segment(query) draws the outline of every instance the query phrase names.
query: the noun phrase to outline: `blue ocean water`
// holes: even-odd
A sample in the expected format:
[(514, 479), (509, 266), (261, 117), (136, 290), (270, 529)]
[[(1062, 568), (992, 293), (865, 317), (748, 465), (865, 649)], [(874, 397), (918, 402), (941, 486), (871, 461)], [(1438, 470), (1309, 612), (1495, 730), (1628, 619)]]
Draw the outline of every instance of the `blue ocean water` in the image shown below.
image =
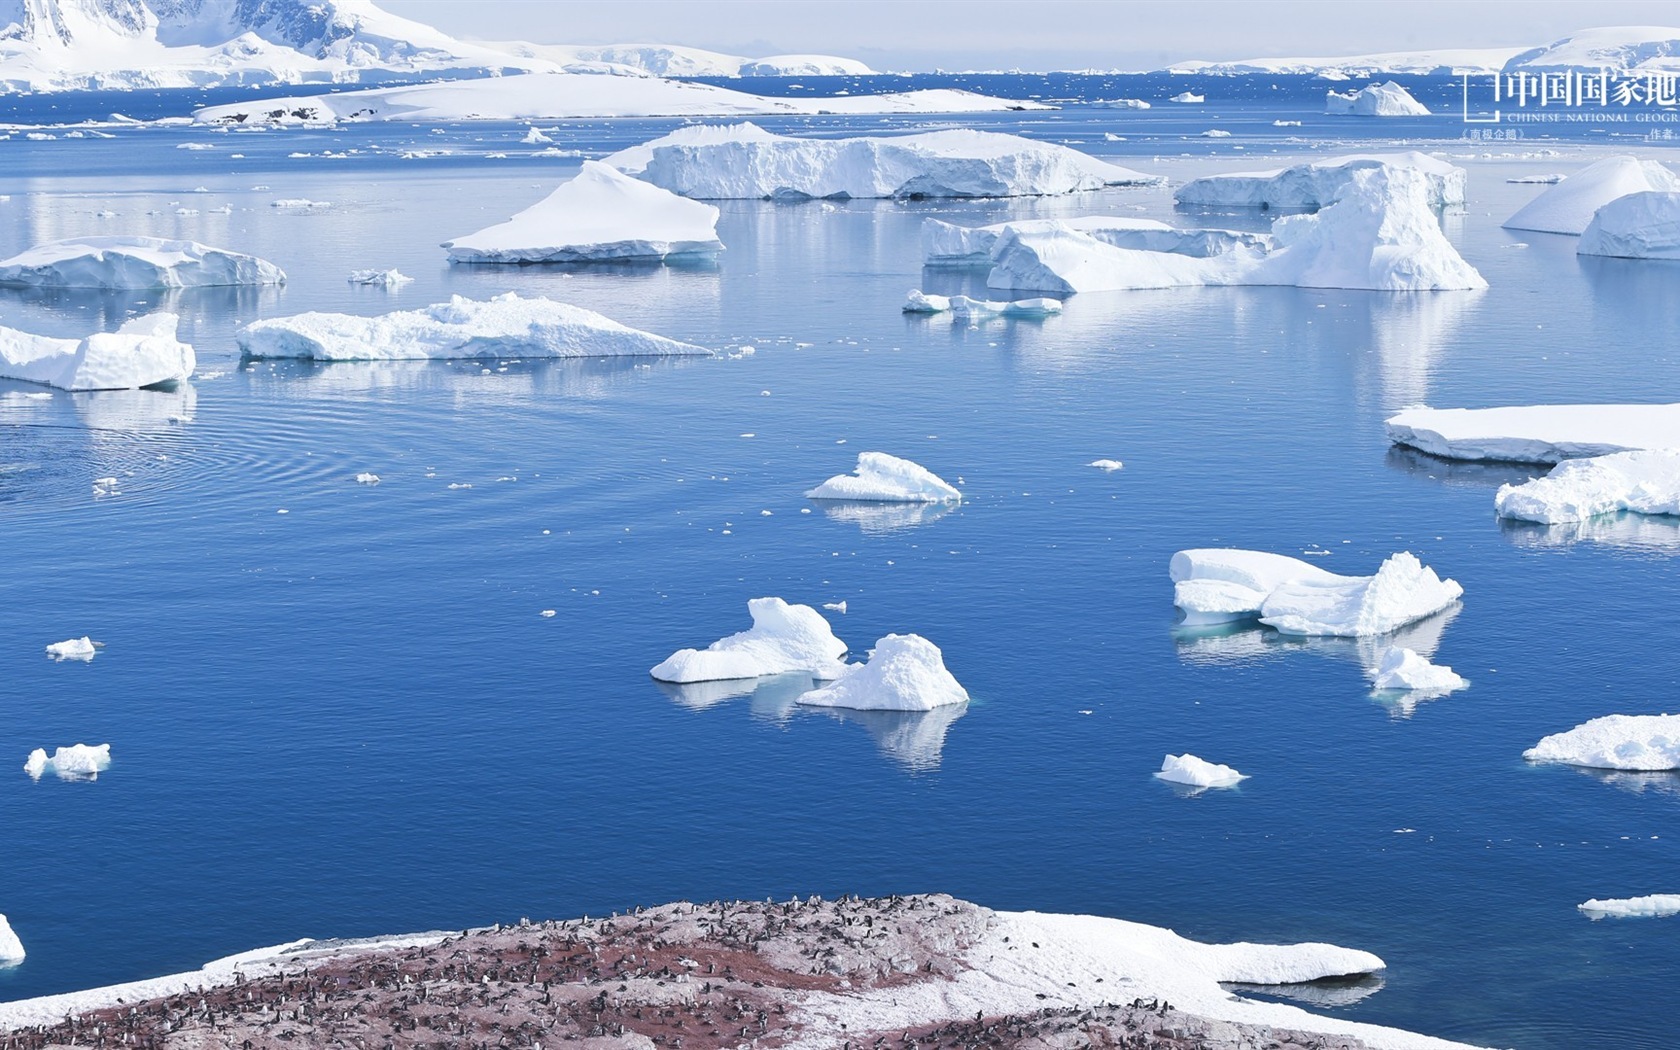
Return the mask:
[[(114, 766), (93, 784), (0, 777), (8, 851), (0, 902), (30, 956), (0, 978), (7, 999), (179, 971), (258, 944), (606, 911), (678, 898), (945, 891), (995, 907), (1113, 914), (1208, 939), (1323, 940), (1375, 951), (1390, 963), (1381, 991), (1337, 1012), (1494, 1046), (1670, 1046), (1676, 922), (1589, 922), (1574, 907), (1585, 898), (1675, 891), (1680, 777), (1591, 774), (1520, 759), (1537, 738), (1602, 714), (1669, 711), (1680, 666), (1661, 612), (1680, 595), (1680, 520), (1619, 518), (1566, 529), (1510, 528), (1492, 516), (1493, 490), (1527, 469), (1447, 464), (1389, 449), (1381, 420), (1399, 406), (1673, 399), (1680, 372), (1675, 264), (1577, 259), (1570, 238), (1502, 232), (1497, 223), (1537, 191), (1506, 178), (1573, 169), (1603, 152), (1594, 138), (1468, 142), (1455, 118), (1366, 123), (1321, 117), (1322, 82), (1289, 95), (1136, 113), (1088, 107), (984, 117), (766, 121), (821, 132), (974, 124), (1065, 142), (1174, 179), (1357, 148), (1423, 145), (1468, 168), (1471, 201), (1445, 225), (1490, 290), (1425, 296), (1267, 288), (1079, 295), (1051, 320), (965, 326), (899, 314), (906, 290), (973, 290), (984, 275), (920, 269), (919, 222), (1112, 213), (1263, 230), (1266, 216), (1174, 209), (1170, 188), (1117, 190), (1041, 201), (724, 203), (715, 267), (450, 269), (436, 244), (501, 219), (544, 195), (578, 163), (520, 145), (524, 125), (372, 126), (252, 134), (156, 126), (1, 142), (0, 254), (89, 231), (189, 236), (269, 257), (291, 274), (282, 290), (135, 297), (0, 295), (0, 324), (69, 335), (167, 306), (200, 351), (200, 375), (177, 391), (24, 397), (35, 388), (0, 382), (1, 734), (19, 767), (31, 747), (111, 742)], [(1472, 681), (1471, 689), (1409, 710), (1371, 698), (1359, 645), (1177, 630), (1165, 565), (1175, 549), (1214, 545), (1328, 551), (1326, 569), (1369, 574), (1389, 552), (1410, 550), (1466, 587), (1464, 604), (1411, 635)], [(251, 319), (317, 309), (370, 313), (508, 291), (552, 296), (731, 354), (701, 361), (377, 365), (240, 364), (232, 332)], [(645, 672), (668, 653), (746, 627), (746, 599), (849, 603), (835, 630), (859, 655), (892, 630), (927, 635), (975, 698), (966, 709), (917, 718), (800, 711), (785, 679), (748, 691), (661, 688)], [(799, 495), (871, 448), (911, 457), (965, 488), (962, 506), (924, 514), (820, 508)], [(1188, 797), (1150, 777), (1164, 753), (1187, 750), (1251, 774), (1239, 789)], [(594, 155), (664, 132), (672, 122), (622, 121), (560, 127), (556, 145)], [(58, 98), (66, 117), (162, 114), (127, 95)], [(87, 633), (107, 646), (90, 664), (49, 662), (40, 647)], [(417, 279), (393, 293), (346, 284), (350, 268), (395, 266)], [(1140, 86), (1102, 81), (1055, 97), (1120, 98)], [(306, 212), (269, 206), (299, 196), (332, 203)]]

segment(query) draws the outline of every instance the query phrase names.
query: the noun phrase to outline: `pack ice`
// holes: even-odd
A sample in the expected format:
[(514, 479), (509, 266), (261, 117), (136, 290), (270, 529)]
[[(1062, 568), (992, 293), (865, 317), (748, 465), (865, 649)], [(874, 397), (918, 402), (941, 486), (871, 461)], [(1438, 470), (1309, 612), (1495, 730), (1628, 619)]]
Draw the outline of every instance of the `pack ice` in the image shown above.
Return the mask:
[(24, 770), (31, 778), (38, 779), (49, 770), (62, 779), (97, 779), (98, 773), (108, 769), (110, 764), (110, 744), (94, 746), (77, 744), (66, 747), (58, 747), (50, 758), (44, 749), (38, 748), (32, 751), (25, 762)]
[(1424, 175), (1430, 205), (1437, 208), (1464, 205), (1466, 170), (1426, 154), (1412, 151), (1392, 154), (1361, 154), (1344, 156), (1267, 171), (1217, 174), (1193, 180), (1174, 193), (1178, 203), (1212, 206), (1309, 209), (1322, 207), (1337, 199), (1358, 172), (1378, 168), (1411, 168)]
[(664, 258), (675, 255), (713, 254), (724, 248), (716, 235), (718, 209), (639, 181), (597, 161), (584, 161), (581, 172), (542, 200), (504, 222), (443, 244), (452, 263), (525, 263)]
[(858, 455), (855, 471), (849, 475), (837, 475), (805, 493), (806, 498), (853, 501), (926, 503), (957, 502), (963, 498), (961, 492), (927, 469), (912, 461), (880, 452), (863, 452)]
[(0, 262), (0, 286), (139, 290), (188, 287), (280, 284), (287, 279), (280, 267), (259, 258), (190, 241), (138, 236), (91, 236), (41, 244)]
[(1327, 92), (1326, 111), (1327, 115), (1341, 115), (1385, 117), (1430, 115), (1430, 110), (1417, 100), (1401, 85), (1392, 80), (1381, 84), (1372, 84), (1356, 92), (1338, 93), (1332, 89)]
[(834, 635), (830, 626), (820, 613), (806, 605), (793, 605), (773, 596), (749, 600), (748, 609), (754, 625), (749, 629), (720, 639), (703, 650), (681, 649), (654, 667), (649, 674), (663, 682), (684, 683), (751, 678), (795, 672), (806, 673), (817, 679), (833, 679), (849, 672), (843, 661), (848, 647)]
[(1193, 626), (1254, 619), (1289, 636), (1365, 637), (1386, 634), (1449, 607), (1462, 596), (1462, 586), (1450, 579), (1444, 580), (1407, 551), (1389, 556), (1373, 577), (1341, 576), (1294, 558), (1267, 552), (1237, 549), (1189, 549), (1174, 554), (1168, 572), (1174, 584), (1174, 603), (1184, 614), (1184, 624)]
[(1680, 515), (1680, 451), (1668, 448), (1617, 453), (1562, 462), (1547, 475), (1518, 485), (1502, 484), (1495, 498), (1496, 513), (1503, 518), (1549, 524), (1584, 521), (1599, 515), (1624, 511), (1655, 515)]
[(42, 384), (69, 391), (86, 391), (142, 388), (189, 378), (196, 366), (194, 347), (176, 340), (177, 316), (171, 313), (157, 313), (131, 320), (112, 333), (96, 333), (81, 339), (44, 336), (0, 326), (0, 377)]
[(1680, 178), (1660, 162), (1640, 160), (1632, 156), (1614, 156), (1596, 162), (1546, 189), (1501, 224), (1507, 229), (1582, 235), (1600, 208), (1628, 194), (1649, 191), (1680, 192)]
[(1480, 409), (1438, 409), (1422, 407), (1408, 408), (1385, 420), (1389, 441), (1444, 458), (1544, 464), (1640, 449), (1680, 448), (1680, 404), (1585, 404), (1565, 405), (1508, 406)]
[(1434, 664), (1426, 657), (1409, 648), (1392, 645), (1384, 654), (1374, 676), (1374, 689), (1381, 691), (1409, 691), (1444, 695), (1465, 687), (1470, 684), (1449, 667)]
[(1680, 914), (1680, 894), (1655, 894), (1632, 898), (1612, 899), (1591, 899), (1578, 905), (1578, 909), (1595, 919), (1610, 917), (1662, 917)]
[(1591, 768), (1650, 772), (1680, 769), (1680, 715), (1611, 715), (1593, 719), (1570, 730), (1545, 737), (1524, 753), (1524, 758), (1535, 762), (1555, 762)]
[(941, 650), (927, 639), (915, 634), (889, 634), (878, 640), (864, 664), (854, 666), (831, 684), (800, 696), (797, 702), (801, 705), (884, 711), (927, 711), (939, 707), (964, 703), (970, 696), (944, 666)]
[(1585, 230), (1577, 247), (1577, 254), (1639, 259), (1680, 259), (1680, 192), (1664, 191), (1642, 191), (1624, 195), (1605, 204), (1595, 211)]
[(1058, 300), (1040, 297), (1006, 302), (975, 299), (961, 295), (946, 297), (913, 290), (908, 294), (906, 303), (902, 309), (904, 313), (931, 315), (949, 313), (956, 319), (988, 319), (998, 317), (1009, 318), (1040, 319), (1062, 312), (1063, 304)]
[(1166, 755), (1160, 770), (1153, 775), (1157, 778), (1169, 782), (1197, 788), (1226, 787), (1232, 786), (1248, 777), (1229, 766), (1209, 762), (1187, 752), (1183, 755)]
[(543, 298), (522, 298), (511, 292), (481, 302), (454, 295), (450, 302), (371, 317), (314, 312), (257, 321), (238, 331), (236, 339), (245, 357), (256, 359), (289, 358), (348, 361), (433, 359), (440, 360), (510, 357), (537, 358), (692, 355), (710, 354), (706, 349), (627, 327), (593, 311)]
[[(1100, 189), (1108, 186), (1157, 184), (1161, 179), (1101, 161), (1069, 148), (1006, 134), (957, 129), (902, 136), (814, 139), (776, 136), (748, 124), (700, 142), (679, 136), (649, 143), (641, 179), (687, 197), (706, 199), (766, 199), (966, 197), (1005, 197), (1051, 195)], [(633, 166), (641, 158), (639, 151), (628, 158)]]

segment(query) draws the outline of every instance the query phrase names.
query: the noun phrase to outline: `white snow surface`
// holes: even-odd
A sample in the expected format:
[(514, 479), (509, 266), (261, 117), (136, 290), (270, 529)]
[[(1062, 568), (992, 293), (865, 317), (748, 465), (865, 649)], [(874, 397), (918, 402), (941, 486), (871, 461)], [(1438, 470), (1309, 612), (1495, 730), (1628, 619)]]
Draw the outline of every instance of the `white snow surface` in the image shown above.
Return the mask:
[(1076, 230), (1113, 247), (1198, 257), (1216, 256), (1241, 246), (1265, 249), (1273, 245), (1269, 235), (1217, 229), (1175, 228), (1157, 220), (1110, 216), (1080, 216), (1053, 220), (1019, 220), (978, 227), (964, 227), (933, 219), (923, 219), (921, 234), (924, 266), (971, 265), (990, 261), (1001, 239), (1009, 233), (1063, 228)]
[(1591, 768), (1637, 771), (1659, 771), (1680, 769), (1680, 715), (1611, 715), (1593, 719), (1570, 730), (1545, 737), (1524, 753), (1524, 758), (1535, 762), (1555, 762)]
[(1346, 56), (1259, 58), (1221, 61), (1191, 61), (1175, 63), (1169, 72), (1227, 75), (1279, 74), (1288, 75), (1316, 75), (1329, 79), (1358, 79), (1380, 74), (1447, 75), (1496, 72), (1524, 49), (1516, 47), (1499, 48), (1447, 48)]
[(851, 667), (844, 675), (823, 688), (801, 695), (797, 702), (803, 705), (879, 711), (928, 711), (938, 707), (965, 703), (970, 696), (945, 667), (940, 649), (927, 639), (915, 634), (889, 634), (878, 640), (864, 664)]
[(1428, 116), (1431, 112), (1402, 86), (1393, 80), (1380, 84), (1372, 84), (1356, 92), (1340, 93), (1330, 89), (1327, 93), (1326, 114), (1333, 115), (1369, 116), (1373, 117)]
[(26, 956), (25, 950), (19, 938), (13, 930), (4, 914), (0, 914), (0, 967), (14, 965), (22, 961)]
[(1548, 475), (1518, 485), (1502, 484), (1495, 497), (1496, 513), (1503, 518), (1549, 524), (1584, 521), (1599, 515), (1624, 511), (1656, 515), (1680, 515), (1680, 449), (1651, 449), (1569, 460), (1558, 464)]
[(24, 766), (25, 772), (33, 778), (38, 779), (49, 770), (62, 779), (97, 779), (97, 775), (110, 767), (110, 744), (94, 745), (76, 744), (57, 748), (49, 759), (44, 749), (38, 748), (31, 752)]
[(722, 638), (704, 650), (682, 649), (655, 666), (650, 673), (657, 681), (684, 683), (751, 678), (802, 671), (817, 679), (833, 679), (849, 672), (843, 660), (848, 648), (833, 632), (823, 615), (806, 605), (793, 605), (773, 596), (749, 600), (748, 609), (754, 624), (750, 629)]
[(1474, 409), (1408, 408), (1387, 419), (1386, 428), (1390, 441), (1445, 458), (1551, 464), (1564, 460), (1633, 450), (1680, 448), (1680, 404), (1583, 404), (1514, 406)]
[(1666, 193), (1680, 191), (1680, 180), (1671, 169), (1657, 161), (1643, 161), (1633, 156), (1621, 155), (1599, 160), (1540, 192), (1535, 198), (1512, 214), (1502, 225), (1506, 229), (1581, 235), (1586, 231), (1598, 209), (1628, 194), (1655, 191)]
[(453, 296), (450, 302), (372, 317), (314, 312), (257, 321), (238, 331), (236, 338), (244, 355), (253, 359), (292, 358), (345, 361), (438, 360), (514, 357), (539, 358), (692, 355), (710, 354), (706, 349), (625, 326), (593, 311), (543, 298), (522, 298), (511, 292), (482, 301)]
[(1225, 173), (1196, 178), (1182, 187), (1173, 195), (1179, 203), (1226, 207), (1316, 208), (1328, 205), (1343, 192), (1358, 171), (1375, 168), (1413, 168), (1423, 173), (1427, 180), (1429, 203), (1434, 207), (1463, 205), (1465, 197), (1466, 170), (1418, 151), (1398, 153), (1348, 155), (1294, 165), (1288, 168), (1254, 172)]
[(113, 333), (96, 333), (81, 339), (49, 337), (0, 326), (0, 377), (47, 385), (69, 391), (133, 389), (188, 379), (197, 365), (193, 346), (176, 340), (177, 314), (159, 312), (130, 320)]
[(1433, 664), (1429, 659), (1411, 649), (1393, 645), (1384, 654), (1374, 677), (1374, 689), (1381, 691), (1414, 691), (1443, 694), (1466, 687), (1469, 683), (1446, 666)]
[(1659, 26), (1616, 26), (1586, 29), (1543, 46), (1524, 51), (1512, 57), (1504, 66), (1507, 71), (1581, 70), (1590, 72), (1603, 69), (1652, 73), (1680, 71), (1680, 28)]
[(585, 160), (580, 173), (545, 198), (501, 223), (445, 243), (451, 263), (526, 263), (665, 258), (674, 255), (713, 254), (723, 249), (716, 232), (718, 209), (637, 180), (604, 163)]
[(1638, 897), (1614, 899), (1591, 899), (1578, 905), (1578, 909), (1596, 919), (1607, 917), (1662, 917), (1680, 914), (1680, 894), (1655, 894)]
[(837, 475), (805, 493), (806, 498), (853, 501), (925, 503), (958, 502), (963, 498), (961, 492), (938, 476), (915, 462), (880, 452), (858, 453), (857, 464), (852, 474)]
[(902, 312), (916, 314), (937, 314), (949, 312), (956, 319), (987, 319), (995, 317), (1038, 319), (1062, 312), (1063, 305), (1060, 301), (1049, 298), (1032, 298), (1005, 302), (975, 299), (961, 295), (947, 297), (912, 290), (908, 295)]
[(567, 70), (625, 76), (695, 77), (868, 75), (874, 71), (858, 60), (828, 55), (773, 55), (758, 59), (678, 45), (638, 43), (596, 45), (540, 44), (525, 42), (491, 42), (483, 45), (522, 59), (547, 61)]
[(1596, 210), (1583, 233), (1577, 248), (1577, 254), (1638, 259), (1680, 259), (1680, 191), (1642, 191), (1627, 194), (1610, 201)]
[(71, 659), (85, 661), (91, 660), (97, 654), (97, 648), (88, 636), (49, 644), (44, 649), (48, 656), (58, 660)]
[(41, 244), (0, 262), (0, 286), (137, 290), (210, 286), (279, 284), (285, 281), (285, 273), (269, 261), (191, 241), (138, 236), (91, 236)]
[(1451, 606), (1463, 593), (1457, 581), (1443, 580), (1408, 551), (1391, 555), (1371, 577), (1340, 576), (1295, 558), (1264, 552), (1236, 549), (1189, 549), (1174, 554), (1168, 572), (1175, 586), (1174, 604), (1184, 612), (1186, 625), (1196, 626), (1254, 618), (1284, 634), (1302, 636), (1364, 637), (1387, 634)]
[(1230, 766), (1208, 762), (1194, 755), (1187, 753), (1183, 755), (1165, 755), (1161, 769), (1153, 776), (1165, 781), (1198, 788), (1229, 787), (1248, 777)]

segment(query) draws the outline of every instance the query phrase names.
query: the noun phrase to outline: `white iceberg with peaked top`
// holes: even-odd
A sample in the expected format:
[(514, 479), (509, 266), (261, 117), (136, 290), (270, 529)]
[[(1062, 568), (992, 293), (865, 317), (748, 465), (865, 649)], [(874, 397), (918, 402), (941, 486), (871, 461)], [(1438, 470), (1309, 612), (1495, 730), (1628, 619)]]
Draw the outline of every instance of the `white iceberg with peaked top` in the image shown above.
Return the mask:
[[(901, 136), (818, 139), (776, 136), (748, 124), (734, 134), (697, 141), (680, 138), (650, 143), (639, 178), (683, 196), (704, 199), (767, 199), (955, 197), (1002, 197), (1052, 195), (1100, 189), (1107, 186), (1156, 184), (1161, 179), (1104, 162), (1066, 147), (1005, 134), (956, 129)], [(632, 165), (642, 162), (639, 150), (628, 158)]]
[(1632, 156), (1614, 156), (1595, 162), (1543, 191), (1501, 224), (1507, 229), (1579, 235), (1584, 233), (1598, 210), (1613, 201), (1629, 194), (1649, 191), (1680, 192), (1680, 178), (1666, 166), (1656, 161), (1642, 161)]
[(26, 774), (37, 780), (49, 769), (62, 779), (97, 779), (97, 775), (110, 767), (110, 744), (94, 746), (77, 744), (66, 747), (58, 747), (50, 758), (44, 749), (38, 748), (30, 753), (24, 767)]
[(858, 455), (857, 464), (852, 474), (835, 476), (805, 493), (807, 498), (835, 500), (922, 503), (957, 502), (963, 498), (960, 491), (929, 470), (912, 461), (880, 452), (863, 452)]
[(1502, 518), (1550, 524), (1584, 521), (1599, 515), (1624, 511), (1656, 515), (1680, 515), (1680, 449), (1654, 449), (1617, 453), (1562, 462), (1547, 475), (1518, 485), (1502, 484), (1495, 498), (1496, 513)]
[(843, 660), (848, 647), (834, 635), (824, 616), (808, 606), (789, 604), (778, 597), (750, 599), (748, 609), (754, 623), (750, 629), (722, 638), (703, 650), (682, 649), (651, 669), (651, 677), (664, 682), (683, 683), (752, 678), (795, 672), (805, 673), (819, 679), (833, 679), (848, 672)]
[(585, 161), (579, 174), (539, 202), (499, 224), (443, 244), (453, 263), (527, 263), (666, 258), (670, 256), (711, 254), (723, 250), (716, 233), (718, 209), (636, 180), (601, 162)]
[(0, 966), (14, 965), (20, 962), (26, 957), (26, 953), (20, 940), (13, 930), (4, 914), (0, 914)]
[(1160, 771), (1153, 774), (1156, 778), (1173, 783), (1200, 788), (1233, 786), (1248, 776), (1229, 766), (1209, 762), (1187, 753), (1183, 755), (1166, 755)]
[(1264, 552), (1236, 549), (1190, 549), (1174, 554), (1168, 572), (1175, 586), (1174, 604), (1183, 611), (1186, 624), (1194, 626), (1255, 618), (1283, 634), (1302, 636), (1362, 637), (1386, 634), (1452, 606), (1462, 595), (1462, 586), (1450, 579), (1444, 580), (1407, 551), (1388, 557), (1373, 577), (1341, 576), (1294, 558)]
[(798, 697), (798, 704), (865, 710), (904, 711), (927, 711), (938, 707), (964, 703), (969, 699), (968, 694), (945, 667), (940, 649), (932, 643), (916, 634), (890, 634), (878, 640), (865, 663), (853, 667), (844, 675), (825, 687)]
[(501, 357), (544, 358), (693, 355), (710, 354), (708, 350), (622, 325), (593, 311), (543, 298), (524, 298), (510, 292), (481, 302), (454, 295), (450, 302), (372, 317), (314, 312), (257, 321), (240, 330), (236, 337), (243, 354), (253, 359), (290, 358), (345, 361), (496, 358)]
[(1680, 192), (1655, 190), (1630, 193), (1610, 201), (1596, 210), (1586, 228), (1577, 247), (1577, 253), (1583, 255), (1641, 259), (1680, 259)]
[(1524, 758), (1535, 762), (1555, 762), (1591, 768), (1637, 771), (1659, 771), (1680, 769), (1680, 715), (1610, 715), (1591, 720), (1565, 732), (1546, 736), (1524, 753)]
[(924, 266), (971, 265), (990, 261), (1002, 237), (1029, 231), (1075, 230), (1114, 247), (1198, 257), (1221, 255), (1239, 246), (1266, 249), (1273, 245), (1269, 235), (1217, 229), (1180, 229), (1159, 221), (1132, 217), (1084, 216), (1053, 220), (1021, 220), (978, 227), (963, 227), (933, 219), (924, 219), (921, 229)]
[(1662, 917), (1680, 914), (1680, 894), (1655, 894), (1632, 898), (1612, 899), (1591, 899), (1578, 905), (1578, 909), (1595, 919), (1607, 917)]
[(134, 389), (187, 379), (197, 366), (193, 346), (176, 340), (177, 314), (157, 313), (130, 320), (113, 333), (96, 333), (81, 339), (49, 337), (0, 326), (0, 377), (47, 385), (69, 391)]
[(902, 309), (904, 313), (933, 315), (948, 312), (957, 319), (987, 319), (996, 317), (1040, 319), (1062, 312), (1063, 304), (1058, 300), (1040, 297), (1006, 302), (974, 299), (963, 295), (948, 297), (913, 290), (908, 294), (906, 303)]
[(1392, 154), (1358, 154), (1325, 159), (1267, 171), (1217, 174), (1194, 179), (1175, 192), (1175, 200), (1184, 204), (1272, 208), (1319, 208), (1334, 201), (1360, 171), (1376, 168), (1413, 168), (1425, 176), (1429, 203), (1435, 207), (1458, 206), (1465, 202), (1466, 170), (1424, 153), (1412, 151)]
[(1381, 691), (1409, 691), (1445, 694), (1466, 687), (1469, 683), (1449, 667), (1434, 664), (1426, 657), (1408, 648), (1393, 645), (1384, 654), (1374, 676), (1374, 689)]
[(1643, 449), (1680, 448), (1680, 404), (1582, 404), (1560, 405), (1506, 406), (1481, 409), (1408, 408), (1386, 419), (1389, 441), (1445, 458), (1530, 463), (1557, 463), (1563, 460)]
[(1199, 95), (1187, 90), (1171, 97), (1168, 101), (1176, 103), (1183, 103), (1192, 104), (1205, 102), (1205, 95)]
[(1331, 90), (1327, 91), (1326, 113), (1330, 115), (1343, 115), (1385, 117), (1430, 115), (1430, 110), (1417, 100), (1401, 85), (1392, 80), (1381, 84), (1372, 84), (1358, 91), (1344, 94)]
[(89, 236), (41, 244), (0, 262), (0, 286), (23, 287), (143, 290), (163, 288), (280, 284), (287, 279), (282, 269), (263, 259), (190, 241), (139, 236)]

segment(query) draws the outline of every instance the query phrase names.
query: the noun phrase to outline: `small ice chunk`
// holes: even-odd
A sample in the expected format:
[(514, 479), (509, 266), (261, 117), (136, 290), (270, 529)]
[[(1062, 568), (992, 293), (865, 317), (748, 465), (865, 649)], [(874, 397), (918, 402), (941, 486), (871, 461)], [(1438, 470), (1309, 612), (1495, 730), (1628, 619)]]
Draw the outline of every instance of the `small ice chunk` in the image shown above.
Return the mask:
[(1607, 917), (1662, 917), (1680, 914), (1680, 894), (1655, 894), (1640, 897), (1616, 899), (1591, 899), (1578, 905), (1578, 909), (1595, 920)]
[(1087, 466), (1099, 469), (1108, 472), (1116, 471), (1122, 469), (1123, 465), (1122, 461), (1114, 459), (1098, 459), (1087, 464)]
[(97, 647), (88, 636), (49, 644), (45, 648), (46, 654), (56, 660), (68, 660), (91, 661), (97, 653)]
[(24, 766), (25, 773), (37, 781), (43, 774), (49, 761), (49, 757), (44, 749), (38, 747), (30, 753)]
[(1361, 637), (1385, 634), (1447, 608), (1462, 596), (1462, 588), (1455, 580), (1442, 580), (1408, 551), (1387, 558), (1374, 577), (1340, 576), (1295, 558), (1263, 552), (1228, 549), (1193, 549), (1176, 553), (1168, 572), (1175, 585), (1174, 603), (1184, 612), (1186, 625), (1202, 625), (1254, 618), (1286, 635), (1307, 636)]
[(4, 914), (0, 914), (0, 966), (6, 966), (15, 965), (23, 960), (26, 954), (19, 938), (13, 930)]
[(1502, 518), (1550, 524), (1584, 521), (1599, 515), (1625, 511), (1650, 515), (1680, 515), (1680, 449), (1651, 449), (1569, 460), (1559, 464), (1547, 476), (1516, 485), (1502, 484), (1495, 497), (1496, 513)]
[(933, 643), (915, 634), (890, 634), (878, 640), (865, 663), (854, 667), (832, 684), (799, 697), (798, 704), (863, 710), (928, 711), (937, 707), (965, 703), (969, 695), (944, 666), (941, 652)]
[(553, 618), (558, 612), (554, 609), (544, 609), (538, 614), (543, 618)]
[(375, 485), (379, 484), (381, 480), (379, 475), (369, 472), (360, 472), (355, 477), (355, 481), (360, 484), (371, 485)]
[(1157, 778), (1169, 782), (1200, 788), (1219, 787), (1229, 787), (1248, 777), (1229, 766), (1209, 762), (1191, 754), (1180, 755), (1166, 754), (1160, 770), (1153, 775)]
[(521, 140), (521, 144), (534, 145), (544, 145), (553, 143), (553, 139), (536, 127), (532, 126), (527, 129), (527, 133)]
[(945, 502), (958, 502), (963, 498), (961, 492), (927, 469), (911, 461), (880, 452), (860, 452), (853, 474), (835, 476), (805, 493), (808, 498), (855, 501), (928, 503)]
[(903, 308), (904, 313), (935, 314), (949, 311), (957, 319), (987, 319), (995, 317), (1039, 319), (1060, 313), (1064, 307), (1061, 302), (1053, 298), (1041, 297), (1010, 301), (980, 300), (961, 295), (950, 297), (931, 295), (918, 291), (911, 291)]
[(360, 269), (352, 271), (347, 278), (349, 283), (361, 285), (378, 286), (390, 289), (410, 282), (414, 279), (393, 268), (385, 270), (371, 269)]
[(650, 673), (656, 680), (679, 683), (751, 678), (802, 671), (819, 679), (831, 679), (847, 672), (843, 660), (848, 647), (836, 637), (822, 615), (808, 606), (789, 604), (779, 597), (750, 599), (748, 609), (754, 623), (750, 629), (715, 641), (706, 650), (682, 649), (652, 668)]
[(835, 603), (824, 603), (822, 607), (823, 609), (837, 612), (843, 615), (847, 613), (847, 603), (845, 600)]
[(1383, 655), (1374, 680), (1374, 688), (1378, 690), (1405, 690), (1445, 694), (1466, 687), (1469, 683), (1449, 667), (1433, 664), (1427, 658), (1408, 648), (1393, 645)]
[(77, 744), (66, 747), (58, 747), (51, 758), (47, 757), (44, 749), (36, 749), (29, 755), (24, 768), (31, 777), (37, 779), (47, 771), (51, 771), (61, 779), (82, 780), (93, 780), (110, 766), (110, 744), (93, 746)]
[(1195, 104), (1205, 102), (1205, 96), (1196, 94), (1190, 91), (1185, 91), (1170, 97), (1169, 102), (1185, 104)]
[(331, 202), (325, 201), (316, 201), (305, 198), (285, 198), (271, 201), (271, 207), (278, 208), (290, 208), (307, 209), (328, 208), (332, 206)]
[(1638, 771), (1659, 771), (1680, 769), (1680, 715), (1611, 715), (1593, 719), (1570, 730), (1545, 737), (1524, 753), (1524, 758), (1535, 762), (1555, 762), (1590, 768)]

